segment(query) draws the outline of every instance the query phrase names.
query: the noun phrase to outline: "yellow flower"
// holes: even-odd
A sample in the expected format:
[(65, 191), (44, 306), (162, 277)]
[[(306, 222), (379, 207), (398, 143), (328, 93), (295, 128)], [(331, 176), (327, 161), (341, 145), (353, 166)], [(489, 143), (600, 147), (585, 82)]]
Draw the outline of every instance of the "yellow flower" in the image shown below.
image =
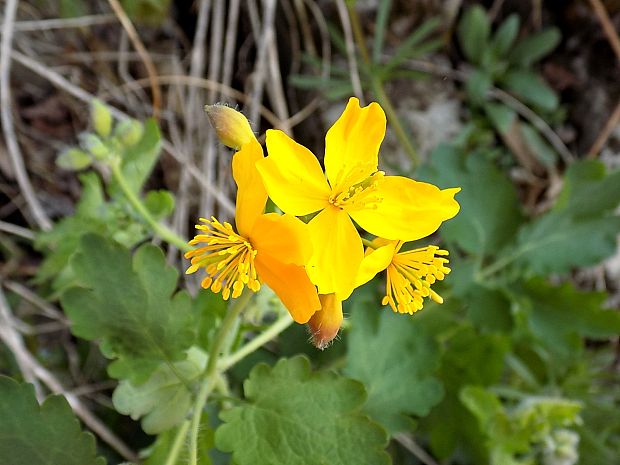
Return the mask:
[(435, 246), (429, 246), (408, 251), (400, 252), (404, 241), (390, 241), (378, 238), (373, 241), (373, 247), (368, 247), (357, 276), (356, 285), (359, 286), (371, 280), (378, 272), (387, 269), (386, 295), (382, 298), (382, 305), (390, 305), (394, 312), (413, 314), (422, 308), (426, 296), (438, 303), (443, 303), (443, 299), (430, 287), (438, 280), (442, 280), (451, 271), (446, 265), (448, 252)]
[[(229, 223), (222, 223), (215, 219), (201, 219), (203, 224), (195, 225), (199, 232), (188, 244), (201, 246), (186, 253), (185, 257), (191, 260), (191, 265), (185, 273), (192, 273), (203, 267), (207, 275), (201, 282), (202, 288), (209, 288), (216, 293), (221, 292), (225, 300), (238, 297), (246, 286), (253, 291), (259, 291), (261, 282), (266, 283), (279, 297), (297, 323), (306, 323), (315, 312), (321, 308), (316, 289), (310, 280), (304, 267), (312, 255), (312, 245), (309, 239), (307, 226), (293, 215), (263, 214), (267, 198), (267, 194), (255, 166), (257, 161), (263, 158), (262, 148), (253, 135), (233, 157), (232, 166), (234, 178), (238, 188), (237, 193), (235, 222), (237, 230)], [(227, 129), (227, 134), (235, 133), (236, 129)]]
[(341, 116), (328, 131), (325, 141), (325, 175), (315, 155), (279, 130), (268, 130), (266, 142), (269, 155), (256, 164), (270, 197), (284, 212), (297, 216), (319, 213), (307, 224), (315, 251), (307, 268), (312, 281), (318, 286), (320, 295), (335, 293), (340, 301), (348, 298), (354, 288), (357, 271), (364, 256), (362, 241), (352, 220), (371, 234), (389, 239), (411, 241), (427, 236), (437, 230), (442, 222), (456, 215), (460, 207), (454, 198), (459, 188), (441, 190), (433, 185), (398, 176), (385, 176), (378, 168), (378, 150), (386, 131), (386, 116), (377, 102), (361, 109), (357, 98), (351, 98)]

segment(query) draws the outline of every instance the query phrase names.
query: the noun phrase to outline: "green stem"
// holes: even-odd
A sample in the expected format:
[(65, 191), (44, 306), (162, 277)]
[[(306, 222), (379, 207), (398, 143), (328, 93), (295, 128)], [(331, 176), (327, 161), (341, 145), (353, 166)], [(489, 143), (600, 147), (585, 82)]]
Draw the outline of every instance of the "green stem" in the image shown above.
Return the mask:
[(136, 194), (130, 187), (122, 172), (119, 162), (111, 162), (111, 168), (113, 176), (116, 181), (129, 202), (140, 216), (144, 219), (159, 237), (170, 244), (185, 252), (191, 250), (191, 248), (184, 239), (168, 228), (157, 221), (152, 215)]
[(376, 246), (369, 240), (364, 238), (360, 238), (362, 239), (363, 246), (364, 245), (371, 248), (376, 249)]
[(175, 465), (177, 461), (179, 454), (184, 443), (185, 438), (190, 425), (190, 420), (185, 420), (178, 429), (164, 465)]
[(218, 359), (229, 333), (235, 326), (237, 318), (246, 307), (253, 293), (247, 290), (237, 299), (236, 299), (222, 322), (218, 330), (209, 352), (207, 366), (201, 380), (201, 386), (196, 398), (193, 410), (193, 415), (190, 427), (190, 465), (197, 465), (198, 435), (201, 417), (209, 395), (214, 389), (216, 385), (216, 379), (219, 373), (218, 366)]
[(348, 6), (348, 10), (353, 33), (356, 41), (359, 48), (366, 72), (370, 80), (373, 92), (378, 102), (382, 106), (391, 125), (397, 137), (412, 161), (413, 168), (416, 168), (420, 162), (419, 156), (402, 124), (400, 119), (390, 99), (384, 89), (381, 80), (374, 75), (371, 68), (371, 60), (365, 41), (361, 25), (354, 4), (350, 3)]
[(234, 353), (223, 359), (221, 361), (218, 367), (220, 371), (224, 371), (236, 364), (236, 363), (255, 351), (274, 338), (289, 327), (293, 322), (290, 316), (286, 314), (277, 319), (271, 326), (250, 341)]

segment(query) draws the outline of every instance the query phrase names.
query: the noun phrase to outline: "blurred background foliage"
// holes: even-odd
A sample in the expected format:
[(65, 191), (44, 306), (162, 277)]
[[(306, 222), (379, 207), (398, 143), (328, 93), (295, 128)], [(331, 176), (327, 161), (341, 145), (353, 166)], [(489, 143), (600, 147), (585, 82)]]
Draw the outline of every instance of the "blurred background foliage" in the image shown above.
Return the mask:
[[(551, 465), (620, 464), (620, 380), (618, 343), (620, 332), (620, 258), (618, 251), (620, 189), (619, 66), (620, 3), (613, 1), (398, 1), (170, 1), (172, 0), (20, 2), (13, 25), (11, 99), (15, 122), (0, 146), (0, 240), (2, 295), (0, 371), (20, 381), (36, 381), (37, 392), (64, 392), (78, 416), (98, 436), (97, 451), (111, 463), (143, 459), (149, 464), (165, 464), (183, 422), (224, 305), (187, 277), (176, 291), (177, 272), (186, 266), (174, 244), (165, 247), (129, 198), (139, 198), (155, 221), (165, 221), (183, 237), (189, 237), (195, 216), (232, 218), (230, 154), (217, 144), (201, 108), (206, 102), (238, 103), (259, 135), (271, 126), (283, 129), (320, 154), (324, 133), (351, 95), (380, 103), (388, 115), (388, 133), (380, 154), (383, 169), (446, 187), (460, 186), (461, 212), (429, 240), (449, 250), (452, 271), (438, 287), (445, 304), (429, 303), (411, 318), (380, 307), (384, 286), (380, 276), (360, 289), (345, 303), (346, 325), (334, 345), (320, 353), (309, 344), (305, 327), (293, 326), (231, 368), (201, 427), (201, 462), (205, 464), (322, 463), (317, 452), (335, 448), (328, 463)], [(342, 443), (318, 434), (314, 441), (298, 441), (304, 430), (291, 429), (291, 448), (305, 453), (303, 462), (267, 455), (263, 446), (287, 428), (256, 413), (273, 408), (276, 396), (292, 396), (280, 416), (335, 429)], [(76, 431), (68, 406), (54, 398), (45, 402), (40, 414), (74, 440), (75, 463), (98, 463), (90, 439)], [(231, 351), (265, 328), (282, 310), (270, 295), (260, 296), (228, 345)], [(33, 207), (5, 145), (9, 137), (18, 138), (36, 199)], [(34, 402), (34, 393), (2, 378), (0, 395), (20, 405)], [(343, 416), (324, 417), (310, 407), (328, 399)], [(89, 302), (74, 286), (94, 288), (98, 299)], [(0, 455), (9, 453), (5, 441), (10, 429), (0, 427)], [(21, 428), (35, 428), (36, 423), (25, 409)], [(18, 414), (0, 402), (0, 418)], [(43, 450), (59, 439), (50, 437), (35, 446)], [(101, 282), (123, 291), (113, 297)], [(160, 279), (161, 289), (150, 289), (148, 281)], [(96, 95), (113, 109), (91, 101)]]

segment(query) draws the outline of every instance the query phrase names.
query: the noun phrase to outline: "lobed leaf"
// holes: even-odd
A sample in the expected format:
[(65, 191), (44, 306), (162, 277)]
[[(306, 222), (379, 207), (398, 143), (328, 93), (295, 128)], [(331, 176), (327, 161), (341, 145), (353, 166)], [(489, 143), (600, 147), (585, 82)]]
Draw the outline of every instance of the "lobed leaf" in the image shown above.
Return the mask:
[(330, 373), (311, 373), (309, 362), (304, 356), (280, 360), (273, 368), (263, 364), (257, 365), (243, 385), (247, 404), (220, 413), (224, 423), (215, 431), (216, 446), (223, 451), (232, 452), (234, 461), (239, 465), (381, 465), (390, 463), (389, 457), (383, 450), (386, 444), (385, 432), (360, 412), (366, 397), (363, 385), (355, 381)]
[(34, 388), (31, 384), (21, 384), (8, 377), (0, 376), (0, 463), (9, 465), (105, 465), (105, 458), (97, 457), (95, 440), (92, 434), (81, 431), (79, 422), (63, 396), (50, 396), (39, 406), (35, 397)]
[(149, 244), (141, 246), (134, 255), (133, 260), (129, 251), (116, 243), (96, 235), (86, 235), (81, 242), (70, 263), (81, 287), (74, 287), (63, 294), (61, 302), (72, 323), (72, 332), (77, 336), (90, 340), (100, 339), (103, 355), (116, 360), (107, 368), (112, 377), (130, 379), (136, 385), (145, 382), (162, 361), (171, 363), (185, 358), (185, 352), (193, 343), (195, 339), (189, 296), (184, 292), (179, 292), (174, 295), (178, 274), (175, 269), (166, 265), (161, 249)]

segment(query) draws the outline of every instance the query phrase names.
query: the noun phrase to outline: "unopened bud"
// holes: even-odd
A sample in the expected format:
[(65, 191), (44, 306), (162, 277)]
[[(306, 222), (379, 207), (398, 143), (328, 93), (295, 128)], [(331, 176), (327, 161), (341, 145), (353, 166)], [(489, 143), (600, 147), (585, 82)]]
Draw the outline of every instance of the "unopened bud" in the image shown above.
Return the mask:
[(142, 123), (136, 120), (132, 119), (126, 119), (118, 123), (115, 129), (115, 133), (118, 138), (122, 144), (126, 147), (130, 147), (138, 143), (142, 137), (144, 132), (144, 127)]
[(244, 145), (253, 140), (255, 136), (246, 117), (241, 113), (225, 105), (219, 104), (214, 105), (209, 105), (205, 106), (205, 110), (220, 142), (229, 147), (238, 150)]
[(322, 350), (326, 348), (337, 335), (341, 326), (343, 320), (342, 301), (338, 299), (334, 293), (330, 294), (322, 294), (318, 296), (321, 303), (321, 309), (312, 316), (308, 323), (309, 330), (311, 334), (311, 341), (317, 348)]
[(100, 138), (93, 134), (89, 133), (84, 133), (79, 136), (81, 144), (84, 149), (92, 154), (96, 159), (101, 160), (105, 158), (110, 152), (109, 148)]
[(94, 99), (91, 104), (91, 118), (94, 130), (100, 136), (105, 138), (109, 136), (112, 128), (112, 116), (108, 108), (104, 103), (97, 99)]
[(56, 165), (64, 169), (71, 170), (81, 170), (91, 165), (92, 159), (90, 155), (83, 151), (79, 149), (75, 148), (71, 148), (60, 154), (60, 156), (56, 160)]

